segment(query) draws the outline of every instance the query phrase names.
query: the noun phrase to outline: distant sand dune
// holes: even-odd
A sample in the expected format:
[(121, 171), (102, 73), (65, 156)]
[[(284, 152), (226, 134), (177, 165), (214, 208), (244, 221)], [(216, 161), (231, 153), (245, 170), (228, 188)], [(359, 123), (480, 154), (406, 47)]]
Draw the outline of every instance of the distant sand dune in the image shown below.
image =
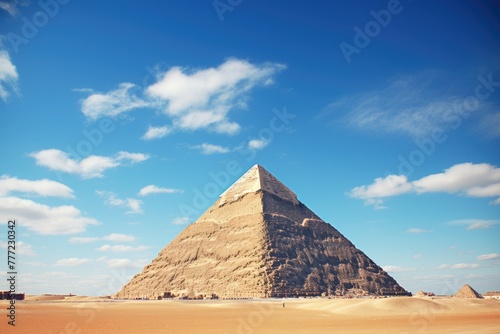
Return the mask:
[(302, 309), (327, 311), (338, 314), (349, 314), (382, 315), (386, 314), (399, 315), (405, 315), (419, 313), (430, 313), (434, 314), (441, 313), (484, 312), (499, 310), (500, 303), (498, 301), (476, 300), (466, 300), (451, 298), (433, 300), (407, 297), (401, 297), (397, 298), (375, 299), (356, 299), (352, 300), (344, 299), (332, 301), (313, 301), (300, 304), (298, 307)]

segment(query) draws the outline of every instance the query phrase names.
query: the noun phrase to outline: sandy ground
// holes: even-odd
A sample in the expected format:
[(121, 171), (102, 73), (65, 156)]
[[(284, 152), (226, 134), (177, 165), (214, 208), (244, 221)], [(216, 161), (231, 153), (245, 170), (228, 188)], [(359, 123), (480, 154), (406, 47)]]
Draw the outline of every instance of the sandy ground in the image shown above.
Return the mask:
[(244, 334), (257, 333), (500, 333), (500, 300), (424, 299), (407, 297), (380, 299), (344, 299), (340, 300), (314, 299), (285, 300), (285, 309), (281, 300), (245, 301), (112, 301), (86, 297), (42, 297), (30, 296), (27, 300), (16, 303), (16, 327), (9, 326), (7, 314), (8, 301), (1, 301), (0, 333), (46, 334), (63, 333), (69, 334), (100, 333), (110, 334), (121, 333), (240, 333)]

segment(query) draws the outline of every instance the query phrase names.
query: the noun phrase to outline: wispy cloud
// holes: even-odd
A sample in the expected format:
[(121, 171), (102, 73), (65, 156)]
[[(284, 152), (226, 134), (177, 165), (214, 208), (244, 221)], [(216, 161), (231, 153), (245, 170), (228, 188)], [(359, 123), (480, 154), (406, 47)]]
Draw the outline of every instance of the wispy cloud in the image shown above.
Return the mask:
[(88, 264), (92, 262), (92, 260), (88, 258), (67, 258), (65, 259), (61, 259), (57, 261), (54, 265), (57, 266), (64, 266), (73, 267), (80, 266), (86, 264)]
[(98, 259), (97, 262), (103, 262), (107, 264), (108, 268), (116, 270), (133, 269), (139, 269), (143, 267), (147, 264), (148, 261), (144, 259), (145, 260), (133, 260), (125, 258), (114, 258), (110, 259), (104, 256)]
[(173, 225), (181, 225), (188, 224), (190, 222), (190, 218), (188, 217), (176, 217), (172, 222)]
[(6, 217), (17, 217), (21, 225), (32, 231), (41, 234), (48, 235), (71, 234), (84, 232), (88, 225), (96, 225), (99, 223), (95, 219), (82, 216), (81, 212), (73, 206), (66, 205), (62, 206), (50, 206), (41, 204), (30, 200), (13, 197), (0, 197), (0, 210)]
[(150, 140), (163, 138), (169, 134), (173, 131), (171, 127), (167, 126), (163, 126), (159, 127), (149, 126), (147, 131), (146, 132), (141, 138), (141, 139), (146, 140)]
[(10, 177), (6, 175), (0, 176), (0, 196), (7, 196), (11, 193), (16, 192), (28, 194), (33, 194), (41, 196), (50, 196), (68, 198), (74, 198), (73, 190), (61, 183), (47, 179), (33, 180), (19, 179), (15, 177)]
[[(408, 193), (412, 192), (421, 194), (438, 192), (464, 195), (470, 197), (495, 197), (500, 196), (500, 168), (485, 163), (479, 164), (467, 163), (463, 163), (452, 166), (441, 173), (429, 175), (412, 182), (408, 181), (407, 177), (403, 175), (389, 175), (384, 178), (376, 178), (372, 184), (353, 188), (348, 194), (351, 197), (365, 200), (365, 205), (381, 205), (384, 198)], [(500, 203), (498, 199), (490, 203), (495, 204)]]
[(137, 199), (130, 198), (122, 199), (118, 198), (116, 194), (112, 192), (104, 191), (99, 191), (99, 190), (95, 192), (100, 196), (105, 198), (105, 203), (111, 206), (124, 207), (130, 209), (125, 213), (130, 214), (138, 214), (143, 213), (142, 206), (142, 201)]
[[(16, 68), (11, 61), (9, 55), (6, 51), (0, 50), (0, 98), (5, 102), (6, 102), (11, 93), (19, 94), (18, 85), (18, 74)], [(4, 2), (0, 2), (0, 6), (6, 3)]]
[(451, 265), (445, 264), (443, 264), (438, 267), (438, 269), (460, 269), (458, 270), (465, 269), (474, 269), (479, 267), (479, 265), (474, 263), (458, 263), (456, 264)]
[(393, 273), (396, 272), (396, 273), (401, 272), (415, 271), (417, 269), (413, 268), (404, 267), (392, 265), (388, 265), (386, 266), (382, 266), (382, 269), (388, 273), (393, 272)]
[(141, 189), (140, 190), (138, 194), (140, 196), (147, 196), (153, 194), (170, 193), (168, 194), (182, 192), (182, 190), (176, 189), (171, 188), (159, 187), (155, 185), (150, 185), (146, 186)]
[(217, 133), (233, 135), (240, 130), (240, 125), (229, 119), (229, 114), (233, 109), (246, 109), (251, 90), (258, 86), (267, 86), (273, 83), (273, 77), (287, 66), (275, 63), (252, 64), (247, 61), (238, 59), (228, 59), (219, 66), (202, 69), (191, 69), (179, 67), (173, 67), (163, 73), (158, 73), (158, 80), (143, 91), (137, 91), (136, 86), (130, 83), (121, 83), (117, 89), (104, 93), (92, 93), (82, 101), (82, 113), (91, 120), (106, 116), (113, 117), (141, 108), (148, 108), (162, 111), (172, 123), (161, 127), (150, 127), (141, 139), (148, 140), (157, 139), (165, 136), (174, 130), (183, 130), (190, 131), (203, 129)]
[(93, 237), (73, 237), (69, 239), (69, 242), (73, 244), (85, 244), (94, 242), (99, 240), (99, 238)]
[[(455, 125), (458, 118), (471, 114), (465, 97), (474, 93), (474, 87), (457, 87), (451, 88), (450, 81), (456, 82), (460, 81), (443, 72), (429, 70), (417, 74), (394, 78), (382, 88), (340, 98), (327, 106), (319, 117), (323, 117), (334, 115), (334, 119), (339, 120), (349, 127), (361, 130), (366, 130), (379, 133), (400, 134), (406, 135), (412, 138), (421, 138), (431, 135), (438, 130), (446, 130)], [(494, 107), (483, 101), (477, 101), (479, 110), (491, 111)]]
[(408, 233), (418, 234), (432, 232), (432, 230), (429, 230), (417, 228), (411, 228), (406, 231)]
[(94, 92), (86, 98), (81, 101), (81, 108), (82, 112), (86, 117), (92, 121), (102, 117), (114, 117), (134, 109), (153, 107), (153, 102), (138, 96), (136, 91), (132, 90), (137, 87), (131, 83), (121, 83), (117, 89), (104, 93), (96, 93)]
[(467, 230), (489, 229), (500, 223), (500, 220), (491, 220), (471, 219), (465, 219), (461, 220), (458, 220), (450, 221), (449, 224), (454, 225), (467, 225)]
[(46, 266), (46, 264), (42, 262), (38, 261), (22, 261), (19, 263), (23, 263), (21, 264), (34, 267), (41, 267)]
[(115, 242), (131, 242), (135, 241), (135, 237), (131, 235), (122, 234), (116, 233), (112, 233), (103, 237), (73, 237), (69, 239), (69, 242), (73, 244), (86, 244), (96, 242), (100, 240), (110, 241)]
[(103, 237), (102, 236), (102, 240), (117, 242), (130, 242), (135, 241), (135, 237), (131, 235), (122, 234), (118, 233), (112, 233), (108, 235)]
[(119, 245), (104, 245), (96, 249), (99, 251), (104, 252), (110, 251), (111, 252), (136, 252), (146, 250), (150, 248), (151, 247), (145, 246), (139, 246)]
[(495, 112), (497, 113), (492, 113), (486, 114), (482, 116), (479, 122), (476, 126), (476, 131), (488, 139), (492, 139), (500, 137), (500, 112)]
[(10, 0), (8, 1), (0, 1), (0, 9), (5, 10), (9, 15), (14, 16), (18, 14), (19, 13), (18, 6), (25, 6), (30, 2), (26, 0)]
[(230, 152), (231, 150), (230, 148), (218, 145), (211, 144), (207, 143), (202, 143), (202, 144), (194, 146), (191, 148), (199, 150), (202, 154), (206, 155), (219, 154), (224, 154)]
[(91, 178), (102, 177), (107, 169), (114, 168), (128, 163), (135, 164), (149, 159), (148, 155), (140, 153), (131, 153), (122, 151), (111, 157), (92, 155), (79, 161), (74, 159), (71, 159), (67, 153), (57, 149), (47, 149), (29, 154), (36, 160), (37, 165), (43, 166), (55, 171), (65, 172), (71, 174), (76, 174), (85, 179)]
[(478, 256), (477, 259), (477, 260), (484, 261), (491, 260), (500, 259), (500, 254), (496, 253), (492, 253), (488, 254), (483, 254)]

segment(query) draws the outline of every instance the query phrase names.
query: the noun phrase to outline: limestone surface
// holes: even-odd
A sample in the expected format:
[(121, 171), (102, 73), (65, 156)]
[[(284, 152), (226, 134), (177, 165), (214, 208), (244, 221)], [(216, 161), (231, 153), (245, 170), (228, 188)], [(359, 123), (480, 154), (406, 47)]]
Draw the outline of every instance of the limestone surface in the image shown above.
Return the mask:
[(324, 221), (299, 201), (294, 193), (260, 165), (255, 165), (228, 189), (219, 198), (197, 221), (187, 227), (169, 244), (160, 252), (158, 256), (115, 295), (121, 298), (155, 298), (172, 296), (234, 298), (259, 298), (330, 295), (334, 296), (355, 295), (404, 295), (409, 294), (397, 282), (332, 226)]
[(455, 297), (460, 298), (482, 298), (481, 294), (480, 294), (469, 285), (467, 284), (465, 284), (460, 290), (459, 289), (455, 295)]

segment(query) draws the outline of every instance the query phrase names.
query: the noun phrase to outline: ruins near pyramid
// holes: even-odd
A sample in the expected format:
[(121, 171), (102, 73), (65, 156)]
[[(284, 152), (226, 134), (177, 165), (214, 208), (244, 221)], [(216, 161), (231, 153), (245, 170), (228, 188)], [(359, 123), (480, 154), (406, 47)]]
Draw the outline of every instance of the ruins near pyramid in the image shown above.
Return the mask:
[(153, 299), (169, 297), (208, 298), (263, 298), (329, 295), (333, 296), (358, 295), (408, 295), (406, 291), (390, 276), (332, 226), (325, 222), (298, 200), (294, 193), (260, 165), (255, 165), (230, 187), (219, 198), (196, 222), (189, 225), (159, 253), (157, 257), (116, 294), (116, 298), (146, 298)]
[(461, 298), (482, 298), (481, 294), (480, 294), (469, 285), (467, 284), (466, 284), (459, 290), (458, 290), (454, 297)]

